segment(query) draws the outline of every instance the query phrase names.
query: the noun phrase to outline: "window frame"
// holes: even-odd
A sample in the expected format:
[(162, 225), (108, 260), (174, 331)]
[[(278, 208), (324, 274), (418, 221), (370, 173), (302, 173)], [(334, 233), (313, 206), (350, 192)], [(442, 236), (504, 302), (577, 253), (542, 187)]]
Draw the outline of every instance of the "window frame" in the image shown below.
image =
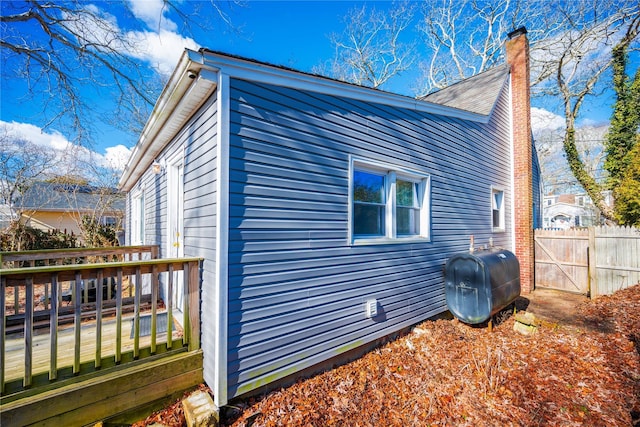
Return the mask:
[(131, 200), (132, 204), (131, 215), (131, 234), (130, 245), (144, 245), (146, 238), (146, 226), (145, 197), (145, 193), (144, 189), (140, 189), (132, 194)]
[[(427, 173), (367, 159), (350, 156), (349, 178), (348, 213), (348, 240), (351, 245), (370, 244), (386, 244), (416, 242), (431, 242), (431, 176)], [(355, 234), (355, 227), (354, 206), (358, 203), (354, 199), (355, 172), (363, 172), (383, 176), (385, 196), (384, 201), (384, 235), (373, 235)], [(415, 208), (419, 216), (419, 231), (415, 234), (397, 234), (397, 201), (396, 182), (399, 180), (418, 184), (414, 187), (417, 200), (414, 201)]]
[[(506, 203), (505, 196), (506, 194), (504, 188), (496, 186), (491, 186), (490, 197), (490, 221), (492, 232), (497, 233), (502, 233), (506, 232), (506, 209), (505, 207)], [(501, 204), (499, 208), (499, 224), (497, 227), (494, 222), (494, 202), (496, 194), (501, 194)]]

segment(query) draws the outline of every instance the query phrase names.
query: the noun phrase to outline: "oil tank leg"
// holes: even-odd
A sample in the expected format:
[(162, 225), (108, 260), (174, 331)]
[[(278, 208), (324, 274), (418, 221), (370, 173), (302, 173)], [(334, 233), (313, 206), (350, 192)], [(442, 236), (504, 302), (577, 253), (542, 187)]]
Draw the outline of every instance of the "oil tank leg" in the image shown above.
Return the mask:
[(493, 326), (493, 316), (491, 316), (489, 321), (488, 324), (488, 328), (489, 332), (492, 332)]

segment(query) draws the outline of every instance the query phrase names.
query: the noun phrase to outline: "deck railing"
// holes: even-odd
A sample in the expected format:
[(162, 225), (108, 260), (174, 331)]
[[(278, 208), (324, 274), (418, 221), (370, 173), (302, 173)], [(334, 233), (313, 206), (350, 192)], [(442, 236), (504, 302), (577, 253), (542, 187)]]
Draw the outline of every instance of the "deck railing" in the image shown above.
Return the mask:
[[(1, 284), (0, 305), (0, 390), (3, 395), (109, 367), (128, 363), (149, 356), (175, 350), (194, 350), (199, 348), (200, 322), (199, 314), (200, 268), (202, 260), (198, 258), (156, 259), (12, 268), (0, 270)], [(15, 351), (21, 349), (19, 369), (7, 359), (8, 345)], [(51, 302), (45, 306), (37, 301), (36, 291), (41, 292), (46, 288), (44, 298)], [(87, 283), (94, 283), (94, 301), (87, 297)], [(107, 251), (96, 255), (83, 252), (84, 257), (109, 255)], [(42, 355), (43, 342), (48, 343), (47, 355)], [(123, 293), (126, 288), (132, 289), (133, 295), (128, 297)], [(60, 298), (66, 286), (69, 298)], [(182, 300), (181, 307), (174, 306), (176, 298)], [(105, 298), (112, 295), (109, 289), (114, 289), (113, 299)], [(12, 297), (14, 301), (7, 306), (7, 300)], [(179, 313), (181, 318), (174, 318), (174, 313)], [(147, 336), (142, 339), (142, 328)], [(8, 260), (5, 252), (3, 261)], [(160, 329), (160, 323), (167, 326)]]
[[(6, 252), (0, 252), (0, 269), (56, 265), (65, 265), (123, 261), (150, 259), (158, 259), (159, 247), (155, 245), (139, 245), (134, 246), (87, 248), (75, 248)], [(44, 309), (48, 309), (50, 295), (49, 284), (44, 284), (44, 293), (42, 302)], [(91, 287), (94, 283), (89, 283), (83, 287), (83, 303), (89, 302)], [(14, 293), (13, 309), (14, 314), (19, 314), (19, 294), (16, 289)], [(70, 298), (70, 288), (58, 293), (59, 303), (65, 298)], [(109, 288), (105, 289), (106, 299), (111, 299), (114, 295), (114, 288), (111, 282)], [(131, 297), (130, 289), (126, 289), (129, 293), (128, 297)]]

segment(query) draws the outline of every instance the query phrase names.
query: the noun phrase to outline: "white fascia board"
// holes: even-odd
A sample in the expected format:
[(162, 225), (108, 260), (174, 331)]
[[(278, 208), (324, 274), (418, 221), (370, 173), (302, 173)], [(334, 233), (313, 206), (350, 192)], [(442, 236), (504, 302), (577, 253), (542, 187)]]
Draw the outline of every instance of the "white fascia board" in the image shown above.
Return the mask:
[(334, 96), (344, 97), (370, 103), (374, 103), (426, 113), (457, 118), (474, 122), (487, 123), (490, 117), (409, 97), (391, 93), (325, 78), (244, 59), (229, 57), (212, 52), (203, 52), (202, 57), (202, 65), (224, 70), (225, 73), (232, 77), (292, 88), (316, 92)]
[(118, 186), (122, 191), (129, 191), (173, 136), (175, 132), (162, 132), (167, 130), (167, 125), (181, 108), (185, 109), (189, 102), (190, 98), (196, 98), (200, 97), (202, 102), (198, 102), (198, 108), (215, 89), (216, 81), (211, 81), (211, 77), (201, 72), (202, 67), (199, 60), (193, 61), (194, 55), (198, 59), (197, 53), (187, 49), (182, 55), (176, 68), (157, 101), (122, 174)]

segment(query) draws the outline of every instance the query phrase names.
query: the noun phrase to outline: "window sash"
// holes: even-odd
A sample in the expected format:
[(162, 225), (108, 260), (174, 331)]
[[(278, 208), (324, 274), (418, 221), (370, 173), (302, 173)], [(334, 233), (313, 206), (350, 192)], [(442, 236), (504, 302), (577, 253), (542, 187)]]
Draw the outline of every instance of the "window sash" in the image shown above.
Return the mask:
[(491, 188), (491, 204), (492, 208), (491, 213), (491, 222), (493, 231), (505, 231), (505, 218), (504, 195), (504, 191), (496, 188)]
[[(364, 242), (369, 238), (382, 241), (411, 238), (429, 238), (422, 231), (429, 232), (429, 212), (424, 211), (430, 206), (428, 199), (429, 195), (429, 175), (409, 174), (406, 170), (395, 171), (394, 168), (372, 163), (353, 161), (351, 176), (352, 180), (350, 233), (354, 242), (358, 240)], [(367, 190), (366, 183), (372, 184)]]

